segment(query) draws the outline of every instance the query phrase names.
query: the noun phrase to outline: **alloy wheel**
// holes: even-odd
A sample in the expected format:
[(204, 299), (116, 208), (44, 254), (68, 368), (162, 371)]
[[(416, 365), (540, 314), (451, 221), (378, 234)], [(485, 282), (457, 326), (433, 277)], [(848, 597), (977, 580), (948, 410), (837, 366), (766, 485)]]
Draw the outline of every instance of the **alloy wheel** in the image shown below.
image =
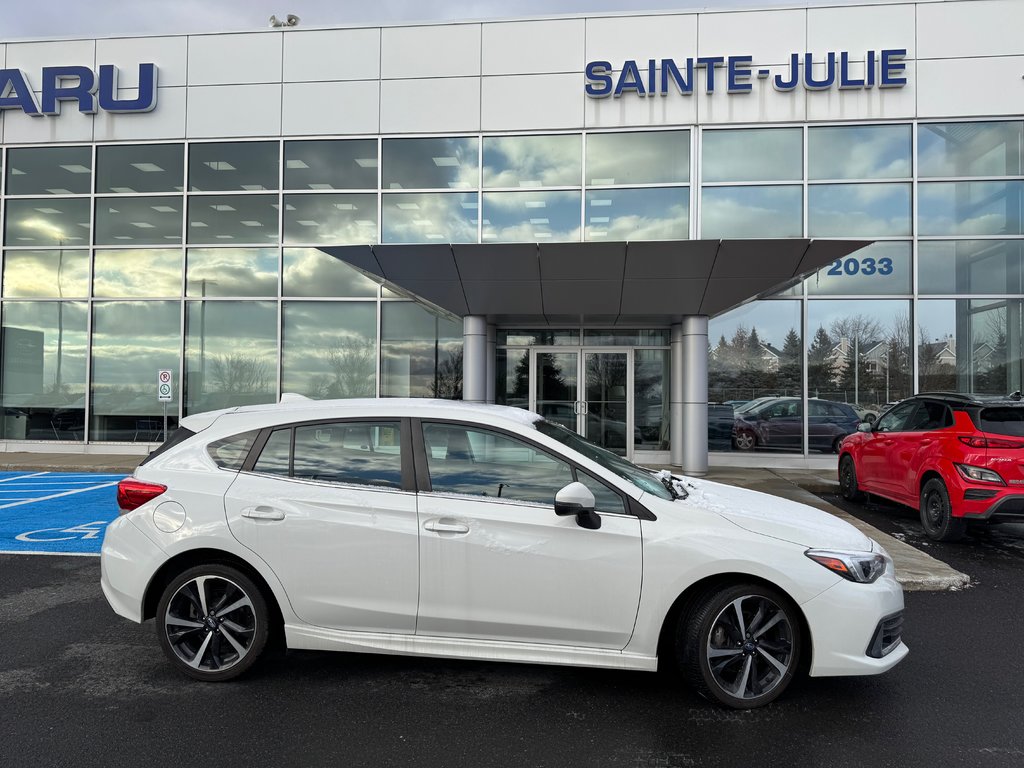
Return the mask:
[(177, 658), (191, 669), (202, 672), (221, 672), (236, 666), (249, 654), (257, 634), (257, 615), (251, 597), (235, 582), (218, 575), (200, 575), (181, 584), (168, 602), (163, 619), (165, 636), (170, 648)]

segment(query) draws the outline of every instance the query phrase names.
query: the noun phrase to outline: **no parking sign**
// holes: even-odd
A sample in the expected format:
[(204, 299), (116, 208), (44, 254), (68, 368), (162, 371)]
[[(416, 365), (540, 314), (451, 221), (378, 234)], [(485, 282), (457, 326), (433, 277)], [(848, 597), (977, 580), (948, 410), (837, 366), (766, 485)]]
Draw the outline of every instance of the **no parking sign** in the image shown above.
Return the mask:
[(173, 383), (171, 370), (160, 370), (158, 373), (158, 402), (168, 402), (172, 401), (172, 395)]

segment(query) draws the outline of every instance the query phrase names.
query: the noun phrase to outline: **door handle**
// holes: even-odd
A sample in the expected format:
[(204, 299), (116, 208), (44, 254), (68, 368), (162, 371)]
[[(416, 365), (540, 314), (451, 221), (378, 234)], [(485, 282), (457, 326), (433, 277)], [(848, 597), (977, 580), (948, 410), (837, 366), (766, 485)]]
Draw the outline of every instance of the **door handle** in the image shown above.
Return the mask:
[(266, 506), (248, 507), (242, 511), (241, 516), (246, 518), (258, 520), (267, 520), (277, 521), (285, 519), (285, 513), (281, 510)]
[(424, 523), (424, 528), (429, 531), (437, 533), (464, 534), (468, 534), (470, 529), (468, 525), (451, 519), (439, 518), (434, 518)]

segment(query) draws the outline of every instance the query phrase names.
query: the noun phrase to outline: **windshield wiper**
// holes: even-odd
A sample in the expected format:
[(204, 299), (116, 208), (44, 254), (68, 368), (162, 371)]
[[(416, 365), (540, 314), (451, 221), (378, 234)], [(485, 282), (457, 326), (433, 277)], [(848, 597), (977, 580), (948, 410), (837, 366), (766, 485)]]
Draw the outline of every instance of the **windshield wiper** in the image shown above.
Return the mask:
[(688, 493), (681, 481), (675, 479), (670, 471), (666, 470), (660, 470), (653, 474), (670, 493), (673, 500), (688, 498)]

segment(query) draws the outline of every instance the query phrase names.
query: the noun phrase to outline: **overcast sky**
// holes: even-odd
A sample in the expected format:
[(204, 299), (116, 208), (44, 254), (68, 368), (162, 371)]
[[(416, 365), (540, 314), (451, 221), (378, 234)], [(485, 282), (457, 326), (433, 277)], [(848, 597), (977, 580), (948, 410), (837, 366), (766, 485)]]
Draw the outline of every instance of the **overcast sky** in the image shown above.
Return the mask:
[(30, 4), (19, 0), (0, 0), (3, 19), (3, 40), (73, 36), (94, 37), (175, 33), (238, 31), (267, 28), (270, 15), (298, 14), (303, 27), (394, 24), (407, 22), (494, 19), (566, 14), (715, 9), (848, 4), (848, 0), (670, 0), (467, 0), (87, 0), (44, 0)]

